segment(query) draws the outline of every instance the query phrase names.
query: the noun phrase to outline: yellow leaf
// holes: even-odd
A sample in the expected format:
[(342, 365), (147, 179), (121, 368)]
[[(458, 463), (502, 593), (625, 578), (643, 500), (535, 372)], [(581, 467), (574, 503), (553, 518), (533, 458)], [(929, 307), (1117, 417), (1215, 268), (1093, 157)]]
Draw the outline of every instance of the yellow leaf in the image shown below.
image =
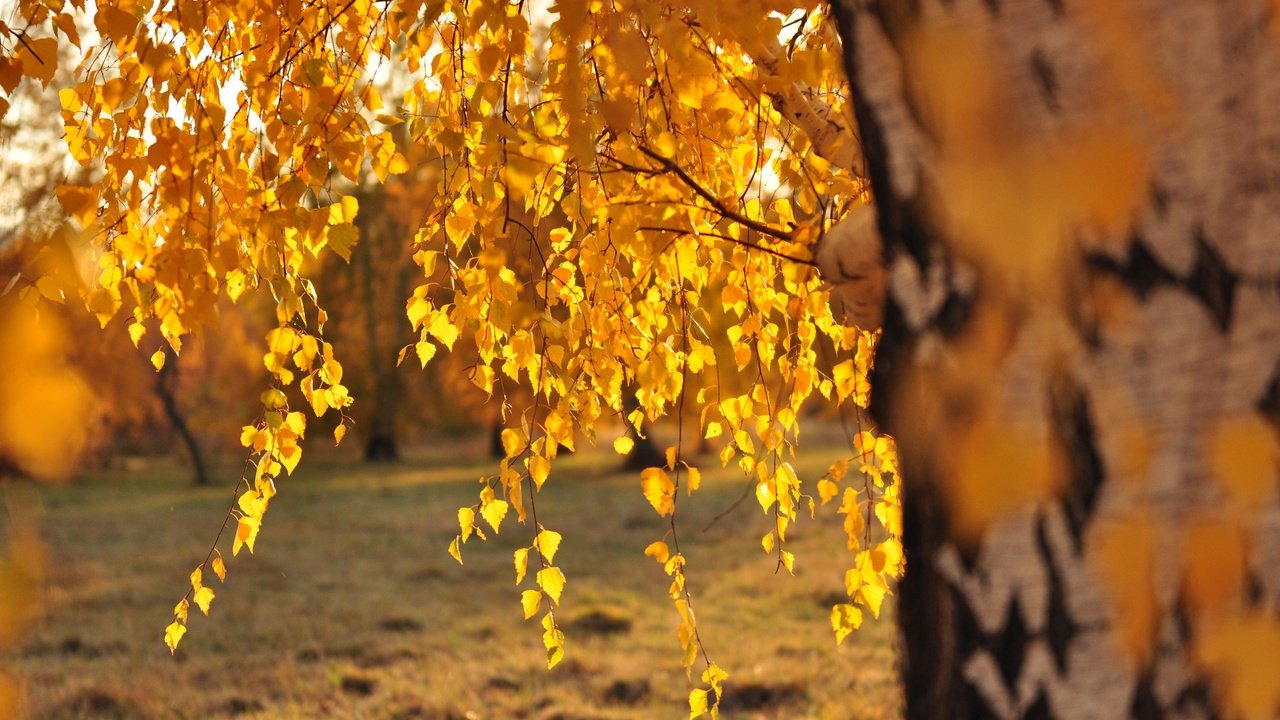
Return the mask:
[(790, 574), (794, 575), (794, 554), (788, 551), (783, 550), (781, 553), (781, 559), (784, 566)]
[(863, 615), (860, 609), (850, 604), (838, 604), (833, 607), (830, 618), (832, 626), (836, 636), (837, 643), (841, 643), (850, 634), (862, 625)]
[(251, 554), (254, 550), (254, 546), (260, 527), (260, 520), (253, 517), (244, 516), (239, 519), (235, 537), (233, 543), (233, 556), (237, 555), (242, 546), (247, 546)]
[(347, 431), (347, 426), (344, 424), (340, 424), (334, 428), (334, 437), (335, 445), (339, 445), (345, 436)]
[(549, 476), (550, 468), (550, 461), (546, 458), (540, 455), (533, 455), (527, 462), (528, 467), (531, 479), (534, 481), (536, 488), (540, 490)]
[(621, 455), (628, 455), (631, 453), (634, 446), (634, 441), (628, 436), (624, 435), (616, 439), (613, 443), (613, 448), (615, 452)]
[(199, 589), (194, 593), (193, 602), (200, 608), (204, 615), (208, 616), (210, 604), (214, 598), (214, 591), (206, 586)]
[(670, 552), (666, 543), (661, 541), (655, 541), (646, 547), (644, 554), (655, 559), (659, 564), (665, 564), (670, 556)]
[(818, 481), (817, 486), (819, 496), (823, 505), (827, 504), (829, 501), (839, 494), (839, 488), (837, 484), (825, 478)]
[(834, 367), (832, 376), (835, 382), (838, 398), (841, 402), (848, 397), (854, 392), (856, 385), (856, 369), (853, 360), (847, 360)]
[(493, 389), (494, 373), (493, 369), (487, 365), (479, 365), (474, 367), (474, 371), (471, 377), (472, 382), (489, 394), (492, 394)]
[(281, 463), (285, 468), (287, 472), (291, 475), (301, 459), (302, 453), (301, 448), (296, 445), (286, 447), (277, 447), (276, 451), (274, 455)]
[(409, 168), (408, 162), (402, 153), (397, 152), (392, 155), (387, 164), (387, 170), (390, 174), (401, 175), (407, 172)]
[(535, 545), (541, 554), (544, 556), (547, 563), (552, 563), (560, 545), (562, 536), (557, 532), (544, 529), (535, 537)]
[(701, 482), (701, 478), (700, 469), (690, 466), (687, 468), (688, 472), (687, 490), (690, 494), (700, 488)]
[(542, 593), (537, 590), (524, 590), (521, 595), (521, 602), (525, 620), (532, 618), (537, 612), (541, 603)]
[(459, 329), (455, 326), (446, 313), (442, 312), (438, 312), (433, 314), (427, 328), (428, 332), (445, 346), (447, 349), (452, 350), (454, 344), (460, 335)]
[(328, 206), (328, 225), (335, 225), (343, 223), (350, 223), (354, 221), (358, 213), (359, 204), (358, 199), (354, 196), (342, 196), (338, 202), (333, 203)]
[(555, 567), (549, 567), (538, 571), (536, 578), (537, 583), (552, 601), (558, 604), (566, 581), (564, 576), (559, 568)]
[(173, 654), (186, 632), (186, 626), (179, 622), (175, 621), (166, 627), (164, 638), (166, 644)]
[[(12, 93), (22, 78), (22, 64), (13, 57), (0, 57), (0, 87), (7, 93)], [(72, 89), (64, 89), (59, 92), (63, 107), (74, 112), (80, 108), (69, 106), (80, 101), (78, 97)], [(2, 106), (7, 110), (8, 104)]]
[(135, 32), (138, 22), (138, 17), (131, 12), (109, 5), (105, 5), (99, 10), (94, 19), (97, 27), (106, 37), (118, 42), (122, 42), (128, 38)]
[(350, 261), (351, 250), (358, 240), (359, 233), (355, 225), (351, 223), (340, 223), (329, 228), (326, 233), (327, 245), (336, 253), (346, 261)]
[(435, 346), (431, 343), (426, 341), (419, 341), (414, 347), (422, 368), (426, 367), (429, 361), (433, 358), (437, 351)]
[(552, 615), (549, 611), (543, 618), (542, 625), (544, 629), (543, 640), (547, 655), (548, 669), (552, 668), (562, 660), (564, 655), (564, 634), (555, 625)]
[(285, 418), (285, 425), (297, 438), (301, 438), (305, 437), (306, 421), (306, 416), (299, 412), (289, 412)]
[[(69, 216), (78, 221), (82, 227), (88, 227), (97, 215), (99, 197), (98, 188), (73, 185), (58, 185), (55, 190), (58, 200)], [(131, 326), (130, 331), (131, 338), (134, 333)], [(134, 340), (135, 348), (138, 342)]]
[[(278, 410), (286, 408), (288, 404), (287, 398), (283, 392), (275, 387), (262, 393), (260, 397), (260, 401), (265, 408), (269, 410)], [(153, 363), (156, 361), (153, 355)]]
[(772, 483), (765, 481), (759, 481), (756, 485), (756, 496), (759, 503), (764, 511), (768, 512), (777, 500), (777, 495)]
[(165, 364), (166, 358), (166, 354), (163, 349), (158, 350), (150, 356), (150, 361), (151, 363), (157, 371), (161, 370)]
[(22, 62), (23, 73), (40, 81), (43, 87), (47, 87), (52, 80), (58, 67), (58, 42), (53, 38), (29, 39), (19, 47), (16, 55)]
[(513, 428), (504, 428), (501, 433), (501, 441), (506, 457), (513, 458), (517, 456), (523, 451), (526, 446), (525, 438), (520, 430)]
[(700, 688), (695, 688), (690, 693), (688, 702), (690, 710), (689, 716), (689, 720), (695, 720), (708, 712), (708, 690)]
[(675, 486), (669, 475), (662, 468), (647, 468), (641, 473), (643, 494), (660, 516), (670, 515), (674, 510), (674, 498)]
[(433, 307), (430, 301), (424, 297), (415, 296), (408, 301), (406, 308), (406, 314), (414, 330), (417, 330), (424, 319), (433, 311)]
[(473, 509), (469, 507), (458, 508), (457, 515), (458, 521), (463, 542), (467, 540), (474, 531), (475, 513)]
[(448, 548), (449, 553), (459, 564), (463, 564), (463, 560), (460, 552), (459, 543), (459, 538), (455, 537), (451, 542)]
[(728, 677), (728, 673), (712, 662), (704, 671), (701, 676), (702, 681), (709, 684), (713, 688), (718, 690), (721, 687), (722, 681)]
[(211, 566), (214, 573), (219, 579), (221, 581), (225, 582), (226, 569), (224, 561), (220, 553), (217, 553), (213, 559)]
[(509, 505), (505, 500), (495, 499), (489, 502), (484, 504), (481, 509), (481, 515), (485, 520), (493, 529), (495, 533), (499, 532), (501, 523), (508, 511)]
[(529, 548), (519, 548), (514, 551), (514, 564), (516, 572), (516, 584), (519, 585), (523, 580), (527, 572), (528, 558)]

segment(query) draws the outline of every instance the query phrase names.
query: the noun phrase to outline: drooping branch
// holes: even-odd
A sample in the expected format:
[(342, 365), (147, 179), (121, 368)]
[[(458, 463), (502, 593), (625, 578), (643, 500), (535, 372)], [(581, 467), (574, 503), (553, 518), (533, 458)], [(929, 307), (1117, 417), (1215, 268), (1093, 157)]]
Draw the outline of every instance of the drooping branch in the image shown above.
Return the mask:
[(682, 182), (710, 204), (719, 214), (763, 235), (786, 241), (793, 239), (789, 233), (762, 222), (753, 220), (730, 208), (723, 201), (708, 190), (686, 172), (678, 163), (643, 145), (636, 145), (639, 150), (662, 166), (662, 171), (676, 175)]

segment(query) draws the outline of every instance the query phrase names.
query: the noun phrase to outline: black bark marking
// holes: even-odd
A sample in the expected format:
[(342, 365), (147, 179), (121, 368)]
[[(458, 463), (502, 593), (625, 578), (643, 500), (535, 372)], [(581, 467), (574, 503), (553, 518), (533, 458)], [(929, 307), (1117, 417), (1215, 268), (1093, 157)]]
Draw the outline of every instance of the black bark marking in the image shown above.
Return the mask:
[(1180, 594), (1178, 599), (1171, 611), (1171, 619), (1176, 632), (1176, 637), (1184, 643), (1192, 638), (1193, 634), (1191, 618), (1192, 614), (1192, 610), (1187, 606), (1189, 602), (1185, 594)]
[(1072, 642), (1079, 632), (1079, 628), (1071, 616), (1065, 604), (1066, 591), (1054, 560), (1047, 534), (1045, 521), (1042, 517), (1037, 524), (1037, 544), (1047, 571), (1049, 600), (1045, 631), (1045, 638), (1055, 662), (1055, 666), (1059, 674), (1065, 674), (1068, 651)]
[(1169, 193), (1164, 187), (1157, 183), (1153, 183), (1151, 189), (1151, 196), (1152, 206), (1160, 217), (1166, 217), (1168, 212), (1170, 200)]
[(1256, 404), (1258, 410), (1275, 428), (1280, 428), (1280, 364), (1278, 364), (1266, 389)]
[(1266, 599), (1265, 588), (1260, 579), (1254, 572), (1247, 572), (1244, 581), (1245, 585), (1244, 590), (1244, 594), (1247, 605), (1251, 607), (1257, 606), (1264, 603)]
[[(956, 642), (954, 667), (958, 668), (977, 652), (985, 652), (995, 656), (997, 641), (994, 636), (983, 633), (976, 616), (959, 588), (951, 585), (939, 577), (937, 581), (946, 583), (952, 611), (952, 632)], [(959, 705), (933, 707), (931, 717), (946, 718), (964, 717), (986, 720), (997, 717), (977, 688), (966, 681), (961, 681), (962, 688), (950, 688), (952, 695), (958, 694)]]
[(1130, 717), (1134, 720), (1158, 720), (1166, 716), (1154, 691), (1153, 678), (1148, 670), (1138, 681), (1134, 689), (1133, 699), (1130, 708)]
[(1226, 266), (1220, 254), (1209, 244), (1202, 231), (1196, 234), (1197, 252), (1197, 259), (1192, 273), (1187, 282), (1187, 287), (1193, 295), (1203, 303), (1215, 320), (1219, 330), (1225, 333), (1230, 327), (1236, 287), (1239, 280)]
[[(878, 227), (885, 244), (885, 260), (893, 260), (898, 250), (904, 247), (915, 258), (923, 273), (930, 265), (928, 249), (935, 244), (923, 224), (928, 209), (916, 198), (893, 198), (888, 191), (891, 186), (888, 153), (884, 133), (876, 115), (860, 92), (853, 92), (850, 97), (860, 134), (861, 147), (871, 187), (882, 190), (875, 193)], [(913, 31), (920, 14), (919, 0), (895, 0), (874, 3), (871, 11), (890, 43), (900, 50), (902, 39)], [(842, 58), (846, 74), (855, 88), (860, 85), (854, 40), (856, 36), (855, 3), (850, 0), (833, 0), (830, 5), (842, 42)], [(927, 126), (917, 117), (918, 123), (923, 130)], [(907, 101), (910, 106), (911, 99), (909, 92)]]
[(1062, 17), (1065, 13), (1065, 8), (1063, 0), (1045, 0), (1046, 4), (1050, 7), (1055, 17)]
[(1025, 656), (1029, 633), (1022, 617), (1021, 605), (1015, 595), (1007, 610), (1008, 614), (1004, 628), (1000, 632), (990, 639), (992, 656), (996, 659), (1000, 674), (1010, 692), (1016, 695), (1018, 677), (1020, 676)]
[(1208, 241), (1201, 231), (1196, 234), (1197, 257), (1190, 276), (1185, 279), (1179, 278), (1153, 256), (1140, 235), (1134, 235), (1131, 239), (1128, 256), (1123, 264), (1113, 258), (1098, 254), (1086, 255), (1086, 264), (1089, 270), (1115, 274), (1141, 299), (1145, 299), (1155, 290), (1162, 287), (1174, 287), (1184, 289), (1204, 306), (1214, 320), (1220, 331), (1226, 332), (1231, 324), (1236, 289), (1240, 278), (1227, 267), (1221, 255)]
[(974, 304), (974, 298), (962, 295), (954, 291), (949, 293), (944, 303), (935, 318), (933, 326), (941, 332), (943, 339), (951, 339), (959, 335), (967, 326)]
[(1001, 11), (1001, 4), (1000, 0), (984, 0), (984, 3), (993, 16), (999, 16)]
[(1036, 700), (1026, 709), (1022, 716), (1022, 720), (1050, 720), (1054, 717), (1052, 713), (1045, 693), (1042, 691), (1037, 694)]
[(1066, 489), (1061, 502), (1076, 554), (1082, 553), (1084, 531), (1090, 522), (1104, 478), (1104, 469), (1097, 447), (1097, 437), (1087, 398), (1073, 379), (1065, 373), (1059, 373), (1050, 379), (1049, 396), (1053, 433), (1062, 450), (1066, 466)]
[(914, 462), (909, 454), (902, 457), (904, 476), (911, 478), (913, 491), (903, 493), (903, 544), (906, 560), (910, 569), (899, 582), (899, 618), (902, 629), (903, 655), (902, 680), (906, 697), (912, 699), (907, 704), (906, 713), (909, 720), (942, 720), (950, 709), (958, 710), (963, 717), (972, 714), (968, 709), (982, 706), (966, 696), (964, 684), (953, 671), (967, 654), (975, 636), (974, 619), (954, 589), (941, 577), (933, 561), (944, 541), (946, 530), (943, 526), (942, 498), (926, 482), (928, 469), (923, 462)]
[[(1202, 680), (1188, 685), (1182, 691), (1172, 702), (1172, 708), (1167, 707), (1161, 713), (1142, 715), (1135, 712), (1134, 717), (1139, 719), (1149, 717), (1156, 718), (1166, 716), (1170, 709), (1175, 708), (1190, 714), (1186, 716), (1212, 718), (1218, 716), (1213, 711), (1207, 684)], [(1182, 647), (1191, 647), (1195, 641), (1191, 616), (1192, 611), (1188, 606), (1187, 596), (1181, 595), (1173, 608), (1172, 618), (1179, 643)], [(1152, 680), (1149, 672), (1141, 679), (1151, 684)], [(1135, 705), (1140, 698), (1135, 692)], [(1136, 690), (1142, 693), (1141, 683)]]
[(1208, 684), (1203, 680), (1189, 685), (1183, 689), (1174, 702), (1174, 707), (1186, 717), (1202, 717), (1208, 720), (1216, 720), (1221, 717), (1214, 705)]
[(1059, 84), (1056, 73), (1049, 61), (1042, 48), (1037, 47), (1030, 56), (1030, 68), (1032, 75), (1035, 80), (1047, 108), (1054, 112), (1061, 111), (1061, 106), (1058, 99)]
[(1130, 238), (1128, 258), (1122, 263), (1109, 256), (1098, 254), (1088, 254), (1085, 259), (1087, 268), (1093, 271), (1115, 275), (1141, 299), (1146, 299), (1157, 287), (1177, 285), (1179, 280), (1151, 254), (1140, 235), (1135, 234)]
[(875, 363), (869, 375), (871, 387), (868, 410), (872, 418), (883, 427), (893, 427), (894, 408), (885, 400), (893, 394), (889, 391), (893, 377), (897, 374), (899, 362), (907, 357), (905, 349), (909, 344), (909, 335), (901, 310), (896, 303), (890, 300), (885, 304), (881, 335), (876, 350)]

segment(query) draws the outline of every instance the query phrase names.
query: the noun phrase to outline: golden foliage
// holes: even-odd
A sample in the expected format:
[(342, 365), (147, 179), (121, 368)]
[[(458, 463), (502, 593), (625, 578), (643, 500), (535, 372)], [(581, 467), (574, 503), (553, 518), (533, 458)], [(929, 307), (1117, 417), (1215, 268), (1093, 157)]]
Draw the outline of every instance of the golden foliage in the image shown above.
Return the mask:
[[(103, 324), (124, 313), (135, 346), (156, 330), (176, 354), (193, 329), (218, 323), (218, 299), (264, 298), (276, 319), (261, 345), (270, 388), (260, 396), (261, 413), (240, 435), (248, 457), (228, 519), (232, 553), (254, 550), (277, 485), (302, 459), (305, 416), (337, 412), (336, 442), (345, 434), (353, 399), (326, 324), (330, 315), (310, 276), (324, 258), (350, 259), (360, 240), (358, 190), (397, 179), (419, 226), (404, 239), (419, 281), (404, 307), (419, 364), (437, 363), (442, 349), (464, 353), (468, 380), (505, 400), (520, 385), (533, 401), (521, 413), (503, 405), (505, 457), (459, 518), (449, 553), (461, 562), (461, 546), (512, 517), (534, 525), (534, 542), (514, 557), (518, 582), (532, 576), (538, 588), (521, 596), (526, 617), (548, 602), (542, 621), (549, 665), (563, 657), (565, 639), (552, 614), (567, 583), (554, 562), (561, 536), (537, 523), (537, 496), (550, 478), (558, 450), (615, 417), (636, 428), (665, 416), (677, 417), (682, 435), (721, 439), (721, 459), (750, 476), (773, 527), (765, 546), (789, 572), (798, 560), (786, 547), (787, 529), (818, 504), (793, 466), (803, 404), (813, 396), (866, 406), (876, 336), (835, 322), (813, 265), (814, 246), (832, 220), (865, 197), (865, 183), (821, 154), (853, 142), (823, 137), (821, 148), (781, 114), (777, 103), (809, 102), (830, 116), (844, 114), (845, 84), (823, 6), (811, 0), (618, 5), (579, 0), (548, 7), (495, 2), (327, 0), (313, 3), (154, 6), (107, 0), (94, 6), (92, 40), (67, 31), (85, 8), (40, 0), (22, 0), (25, 38), (0, 28), (0, 83), (45, 76), (14, 48), (18, 38), (81, 52), (74, 84), (58, 92), (68, 150), (97, 180), (90, 186), (62, 187), (58, 199), (95, 245), (97, 274), (83, 301)], [(892, 443), (871, 442), (856, 460), (864, 482), (832, 471), (817, 493), (825, 503), (840, 494), (858, 583), (849, 585), (851, 600), (875, 612), (901, 566), (896, 455)], [(687, 666), (700, 654), (707, 665), (691, 709), (717, 715), (723, 673), (709, 658), (696, 629), (677, 532), (680, 484), (693, 493), (702, 482), (676, 445), (663, 467), (643, 471), (641, 493), (670, 524), (669, 541), (648, 548), (670, 576)], [(196, 574), (164, 637), (172, 650), (186, 631), (190, 601), (207, 613), (213, 593)], [(226, 571), (217, 540), (198, 570)], [(890, 539), (873, 548), (867, 534), (875, 521)]]

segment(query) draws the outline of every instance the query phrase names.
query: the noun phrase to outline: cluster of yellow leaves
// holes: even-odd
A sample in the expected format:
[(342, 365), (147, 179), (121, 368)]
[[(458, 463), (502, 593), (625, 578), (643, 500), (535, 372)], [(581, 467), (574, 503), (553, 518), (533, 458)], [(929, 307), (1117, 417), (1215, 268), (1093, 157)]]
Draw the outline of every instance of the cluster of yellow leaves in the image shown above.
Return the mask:
[[(901, 542), (902, 524), (897, 450), (892, 438), (862, 430), (854, 438), (855, 459), (862, 481), (860, 489), (851, 484), (841, 488), (841, 484), (848, 476), (848, 464), (845, 460), (834, 463), (816, 485), (823, 505), (840, 498), (838, 513), (843, 515), (848, 548), (854, 555), (853, 566), (845, 573), (844, 584), (850, 602), (834, 605), (831, 614), (831, 623), (838, 643), (862, 625), (864, 607), (878, 618), (885, 597), (892, 592), (893, 585), (906, 568)], [(873, 538), (873, 518), (879, 529)]]
[[(300, 461), (302, 453), (300, 444), (305, 435), (306, 417), (303, 413), (289, 411), (286, 398), (279, 389), (270, 389), (262, 394), (263, 420), (256, 425), (244, 426), (240, 443), (248, 449), (248, 460), (239, 482), (243, 487), (229, 513), (229, 522), (224, 524), (224, 528), (233, 522), (232, 555), (238, 555), (243, 547), (253, 553), (264, 516), (272, 499), (277, 493), (276, 481), (283, 474), (292, 474)], [(185, 633), (190, 603), (194, 603), (207, 616), (214, 596), (213, 590), (202, 583), (204, 570), (209, 567), (220, 581), (225, 580), (226, 565), (218, 546), (220, 533), (204, 560), (192, 571), (190, 588), (174, 609), (174, 620), (165, 630), (165, 642), (173, 653)]]
[[(527, 618), (541, 611), (549, 665), (563, 657), (564, 638), (553, 617), (566, 581), (554, 561), (561, 537), (537, 522), (536, 496), (549, 479), (557, 452), (617, 417), (635, 429), (670, 414), (722, 445), (721, 458), (755, 479), (757, 497), (775, 525), (763, 544), (790, 571), (796, 560), (784, 543), (800, 507), (816, 505), (793, 468), (802, 405), (813, 396), (865, 406), (874, 336), (834, 321), (810, 259), (822, 229), (865, 193), (862, 181), (823, 159), (774, 105), (779, 93), (802, 87), (806, 97), (842, 113), (845, 93), (836, 41), (816, 0), (698, 0), (680, 5), (563, 0), (549, 8), (490, 0), (321, 0), (313, 3), (168, 5), (102, 0), (91, 15), (96, 34), (83, 40), (42, 1), (22, 0), (30, 29), (58, 27), (81, 57), (74, 85), (59, 92), (68, 148), (98, 179), (92, 186), (61, 186), (58, 199), (98, 248), (96, 285), (84, 299), (104, 325), (123, 309), (136, 346), (154, 326), (175, 353), (191, 329), (217, 321), (217, 298), (269, 297), (277, 316), (262, 358), (273, 384), (262, 396), (262, 418), (242, 434), (249, 460), (234, 507), (233, 554), (254, 544), (277, 479), (297, 466), (306, 419), (288, 406), (296, 392), (317, 416), (333, 408), (343, 415), (335, 439), (342, 440), (350, 398), (334, 348), (323, 337), (327, 313), (306, 273), (327, 250), (347, 259), (358, 238), (354, 187), (400, 175), (422, 187), (421, 226), (407, 242), (423, 279), (404, 307), (418, 340), (410, 346), (423, 368), (443, 349), (467, 353), (471, 381), (503, 402), (505, 456), (494, 476), (482, 478), (477, 502), (458, 511), (459, 532), (448, 549), (457, 560), (468, 539), (496, 533), (509, 515), (536, 528), (533, 544), (515, 553), (517, 581), (535, 580), (520, 598)], [(850, 529), (866, 509), (889, 531), (886, 543), (872, 548), (851, 528), (851, 600), (877, 610), (889, 581), (902, 567), (896, 548), (896, 467), (891, 443), (859, 449), (864, 488), (840, 488), (845, 471), (829, 473), (817, 490), (824, 504), (839, 495)], [(665, 468), (649, 468), (641, 477), (642, 494), (674, 530), (678, 483), (696, 492), (701, 475), (671, 451)], [(699, 648), (680, 552), (662, 554), (681, 619), (681, 643), (690, 667)], [(690, 697), (691, 711), (716, 713), (723, 672), (708, 661), (704, 693)], [(188, 597), (206, 612), (213, 592), (200, 581), (205, 568), (224, 569), (216, 543), (194, 576)], [(173, 649), (185, 632), (188, 598), (182, 599), (165, 639)], [(508, 401), (518, 385), (529, 390), (533, 406), (518, 409)]]
[[(64, 2), (20, 2), (19, 11), (0, 23), (0, 120), (6, 116), (11, 106), (11, 98), (24, 78), (31, 78), (45, 88), (52, 82), (59, 67), (59, 37), (78, 45), (79, 36), (72, 10), (83, 10), (84, 5), (82, 1), (71, 3), (72, 8), (66, 8)], [(23, 27), (16, 27), (17, 22), (21, 22)]]

